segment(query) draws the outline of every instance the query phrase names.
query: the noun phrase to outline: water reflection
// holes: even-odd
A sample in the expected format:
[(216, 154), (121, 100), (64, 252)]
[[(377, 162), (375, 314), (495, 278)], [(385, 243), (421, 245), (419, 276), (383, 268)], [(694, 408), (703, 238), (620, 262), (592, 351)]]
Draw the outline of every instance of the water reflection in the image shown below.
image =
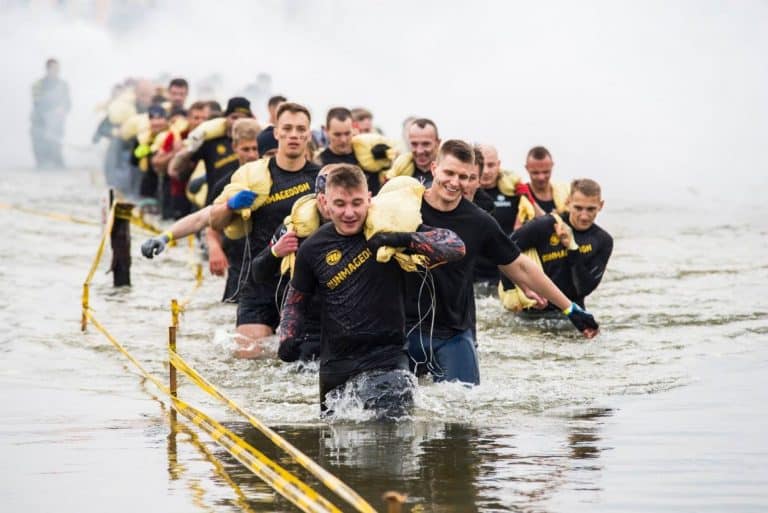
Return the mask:
[[(598, 463), (602, 451), (600, 431), (604, 418), (613, 414), (609, 408), (591, 408), (550, 417), (549, 425), (540, 433), (499, 427), (478, 427), (456, 423), (407, 422), (391, 423), (353, 423), (279, 427), (275, 429), (298, 448), (348, 484), (379, 510), (385, 510), (381, 495), (391, 489), (408, 495), (405, 511), (442, 513), (507, 510), (514, 511), (548, 511), (547, 502), (561, 487), (590, 490), (599, 489), (596, 480), (602, 467)], [(222, 449), (212, 443), (202, 443), (191, 429), (176, 420), (168, 440), (169, 478), (178, 480), (186, 471), (187, 463), (179, 460), (175, 437), (182, 435), (214, 469), (217, 480), (226, 483), (235, 495), (234, 500), (222, 501), (231, 507), (248, 511), (273, 511), (290, 510), (291, 506), (282, 498), (271, 493), (261, 481), (244, 469)], [(229, 422), (228, 427), (338, 505), (344, 504), (248, 424)], [(271, 500), (264, 503), (264, 496), (268, 494)]]

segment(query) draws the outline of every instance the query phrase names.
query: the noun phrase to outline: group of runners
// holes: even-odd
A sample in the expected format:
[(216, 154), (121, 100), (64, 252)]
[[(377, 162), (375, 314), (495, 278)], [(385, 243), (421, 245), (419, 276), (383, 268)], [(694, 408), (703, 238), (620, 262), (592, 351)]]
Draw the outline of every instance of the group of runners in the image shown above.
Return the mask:
[[(327, 414), (338, 394), (356, 393), (364, 405), (388, 416), (408, 412), (416, 376), (427, 374), (435, 381), (457, 381), (471, 386), (481, 383), (477, 349), (475, 295), (497, 293), (505, 307), (531, 315), (566, 317), (588, 339), (598, 334), (598, 323), (585, 308), (584, 299), (599, 285), (612, 250), (612, 238), (594, 222), (604, 203), (599, 184), (585, 177), (565, 184), (552, 180), (553, 157), (545, 147), (532, 147), (525, 159), (527, 178), (503, 169), (496, 149), (490, 144), (473, 144), (457, 139), (441, 140), (436, 123), (427, 118), (410, 117), (403, 124), (403, 141), (378, 134), (369, 110), (338, 107), (329, 110), (320, 131), (313, 131), (310, 109), (279, 95), (268, 99), (269, 119), (263, 126), (254, 119), (250, 103), (245, 97), (231, 97), (219, 113), (213, 102), (196, 102), (186, 107), (187, 81), (175, 78), (161, 94), (144, 81), (135, 82), (114, 101), (133, 103), (131, 116), (104, 120), (111, 138), (122, 132), (121, 144), (132, 164), (117, 166), (139, 175), (140, 181), (113, 177), (117, 182), (141, 185), (132, 191), (158, 201), (163, 212), (177, 219), (166, 232), (143, 242), (141, 250), (148, 259), (160, 254), (173, 239), (204, 231), (211, 273), (227, 276), (223, 300), (237, 303), (236, 325), (239, 357), (278, 358), (286, 362), (319, 359), (320, 409)], [(267, 341), (275, 332), (280, 340), (276, 356)], [(373, 223), (374, 211), (391, 225)], [(131, 135), (126, 122), (142, 127)], [(143, 123), (129, 120), (143, 115)]]

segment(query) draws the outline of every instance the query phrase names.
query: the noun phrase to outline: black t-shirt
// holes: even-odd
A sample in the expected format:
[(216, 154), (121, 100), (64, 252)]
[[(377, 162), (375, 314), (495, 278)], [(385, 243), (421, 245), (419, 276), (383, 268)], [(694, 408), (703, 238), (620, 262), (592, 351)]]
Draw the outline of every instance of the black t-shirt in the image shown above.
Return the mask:
[(311, 162), (306, 162), (303, 168), (294, 172), (282, 170), (277, 164), (276, 158), (271, 157), (268, 164), (272, 183), (269, 196), (266, 202), (252, 214), (252, 228), (249, 239), (253, 256), (268, 245), (273, 234), (276, 229), (290, 213), (295, 201), (301, 197), (314, 192), (314, 185), (320, 167)]
[(475, 193), (473, 203), (486, 212), (493, 215), (493, 211), (495, 207), (493, 199), (482, 189), (478, 188)]
[[(519, 206), (519, 196), (515, 195), (509, 196), (504, 194), (495, 186), (488, 189), (479, 189), (478, 194), (482, 191), (491, 199), (493, 207), (490, 213), (497, 221), (504, 232), (508, 235), (513, 232)], [(478, 259), (475, 272), (475, 281), (479, 281), (495, 283), (498, 281), (499, 275), (498, 267), (488, 258), (482, 255)]]
[[(426, 200), (422, 201), (421, 211), (423, 223), (430, 226), (453, 230), (465, 243), (466, 255), (460, 260), (441, 265), (430, 271), (435, 285), (435, 295), (436, 303), (434, 337), (439, 338), (449, 338), (468, 329), (474, 328), (475, 312), (473, 281), (477, 257), (484, 254), (496, 265), (508, 264), (517, 258), (520, 252), (491, 216), (463, 198), (453, 211), (443, 212), (435, 209), (428, 204)], [(419, 299), (422, 315), (429, 310), (431, 299), (427, 291), (419, 298), (419, 290), (422, 284), (422, 278), (416, 273), (408, 273), (406, 280), (406, 307), (407, 325), (409, 329), (419, 321)]]
[[(584, 298), (596, 288), (601, 280), (613, 247), (613, 239), (607, 232), (595, 224), (585, 231), (574, 230), (574, 238), (580, 249), (571, 251), (562, 246), (554, 228), (556, 219), (548, 215), (530, 221), (515, 232), (511, 238), (523, 251), (533, 247), (538, 251), (544, 271), (568, 298), (584, 307)], [(509, 290), (513, 285), (503, 277), (505, 288)], [(567, 214), (563, 216), (564, 221), (570, 225)]]
[[(354, 153), (343, 155), (339, 155), (332, 152), (330, 148), (327, 148), (319, 154), (317, 158), (320, 162), (322, 166), (339, 163), (350, 164), (360, 166), (360, 165)], [(373, 196), (377, 194), (380, 188), (379, 173), (373, 173), (365, 172), (369, 190)]]
[(535, 194), (531, 188), (531, 195), (533, 196), (537, 203), (545, 213), (549, 213), (556, 210), (556, 205), (554, 199), (545, 201), (538, 198)]
[(192, 162), (203, 160), (206, 170), (206, 182), (208, 186), (208, 192), (206, 200), (206, 205), (211, 204), (216, 197), (214, 192), (216, 183), (227, 175), (232, 173), (240, 167), (238, 156), (234, 152), (232, 148), (232, 139), (228, 136), (223, 136), (205, 141), (192, 155)]
[(298, 252), (292, 286), (300, 292), (319, 295), (322, 302), (322, 347), (320, 359), (320, 375), (351, 375), (367, 370), (396, 368), (403, 359), (404, 338), (403, 273), (395, 262), (379, 263), (362, 234), (344, 236), (337, 233), (332, 223), (327, 223), (303, 242)]
[(415, 178), (424, 185), (425, 189), (431, 187), (434, 177), (430, 170), (424, 171), (418, 168), (414, 162), (414, 171), (413, 178)]

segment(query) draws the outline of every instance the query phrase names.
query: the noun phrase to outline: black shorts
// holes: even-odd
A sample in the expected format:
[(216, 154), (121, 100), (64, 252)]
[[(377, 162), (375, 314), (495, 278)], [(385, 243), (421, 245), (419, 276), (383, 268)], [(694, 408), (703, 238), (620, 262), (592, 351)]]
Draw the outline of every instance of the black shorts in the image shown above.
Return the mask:
[(274, 331), (279, 324), (280, 319), (275, 297), (276, 284), (272, 283), (255, 283), (250, 279), (246, 279), (241, 289), (238, 302), (237, 317), (236, 326), (247, 324), (261, 324), (270, 326)]

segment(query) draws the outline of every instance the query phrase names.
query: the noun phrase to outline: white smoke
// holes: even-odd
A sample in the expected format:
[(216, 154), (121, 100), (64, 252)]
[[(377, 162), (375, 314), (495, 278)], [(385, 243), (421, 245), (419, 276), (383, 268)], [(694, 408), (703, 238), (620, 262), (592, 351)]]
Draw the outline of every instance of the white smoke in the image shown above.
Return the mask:
[(28, 167), (32, 162), (28, 128), (31, 83), (42, 75), (44, 59), (55, 55), (62, 63), (62, 75), (70, 84), (74, 104), (68, 123), (66, 158), (77, 165), (100, 116), (94, 109), (107, 96), (112, 85), (127, 76), (186, 76), (192, 83), (215, 72), (223, 77), (219, 100), (223, 102), (262, 72), (273, 75), (273, 90), (310, 106), (319, 125), (328, 106), (366, 106), (374, 112), (376, 124), (397, 137), (401, 120), (412, 113), (435, 119), (443, 137), (496, 144), (505, 167), (521, 170), (526, 150), (537, 143), (550, 147), (556, 162), (555, 174), (562, 178), (589, 176), (603, 182), (607, 197), (679, 199), (679, 195), (727, 193), (735, 201), (755, 200), (755, 191), (766, 192), (766, 167), (761, 158), (768, 126), (768, 70), (763, 53), (768, 46), (768, 4), (755, 0), (728, 5), (713, 1), (661, 2), (410, 2), (403, 0), (382, 2), (276, 0), (259, 2), (112, 2), (102, 24), (91, 2), (70, 2), (58, 10), (43, 2), (21, 7), (7, 6), (0, 25), (6, 75), (0, 100), (5, 118), (3, 166)]

